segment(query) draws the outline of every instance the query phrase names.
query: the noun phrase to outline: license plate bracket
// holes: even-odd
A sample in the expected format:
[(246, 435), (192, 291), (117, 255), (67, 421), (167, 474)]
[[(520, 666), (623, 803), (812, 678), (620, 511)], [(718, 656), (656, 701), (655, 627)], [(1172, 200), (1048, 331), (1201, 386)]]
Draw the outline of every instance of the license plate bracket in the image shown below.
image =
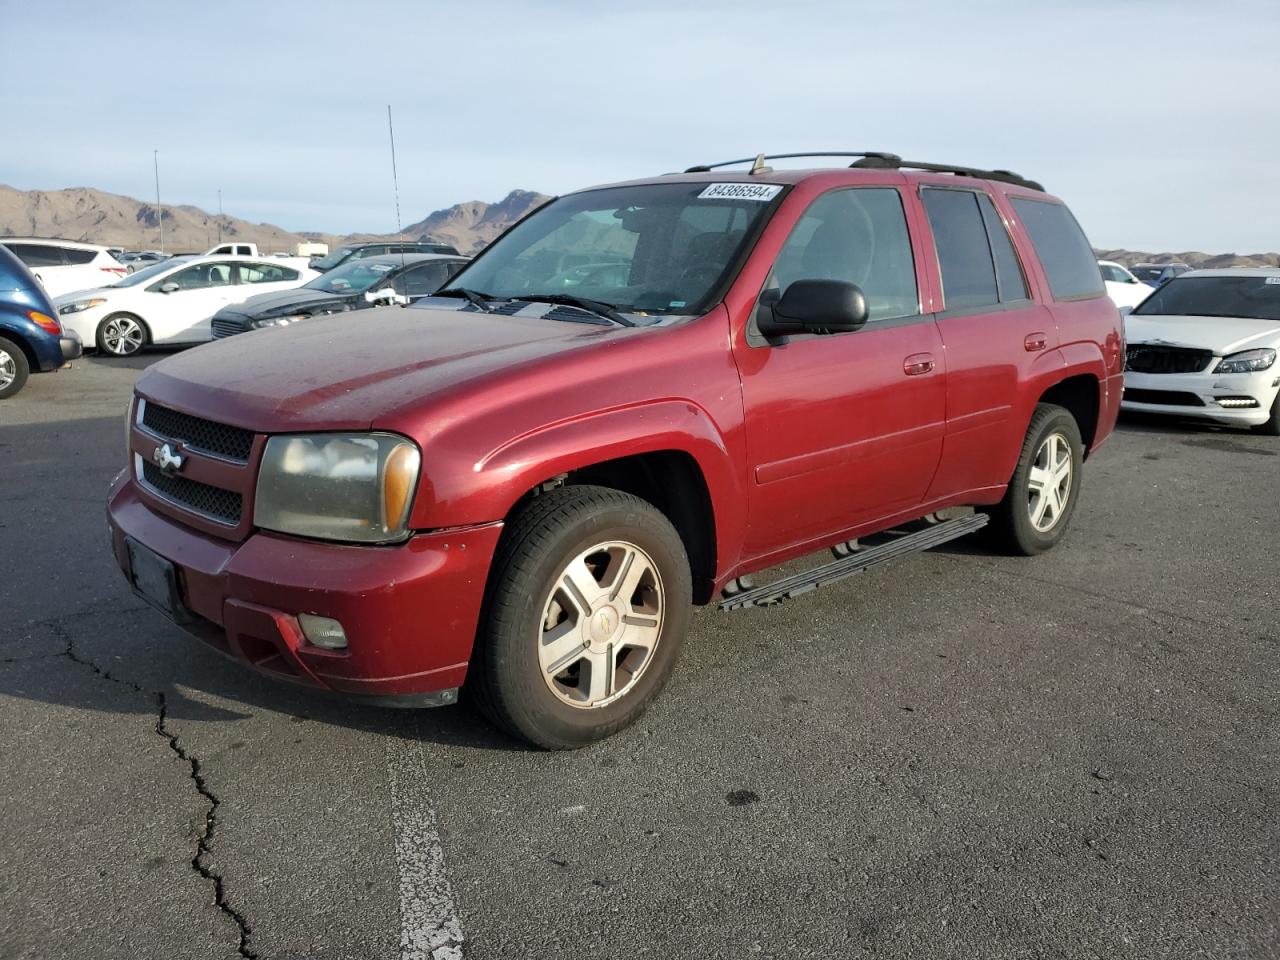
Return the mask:
[(176, 570), (173, 563), (132, 538), (126, 537), (126, 546), (129, 554), (132, 586), (136, 594), (177, 623), (184, 624), (191, 622), (192, 616), (182, 600)]

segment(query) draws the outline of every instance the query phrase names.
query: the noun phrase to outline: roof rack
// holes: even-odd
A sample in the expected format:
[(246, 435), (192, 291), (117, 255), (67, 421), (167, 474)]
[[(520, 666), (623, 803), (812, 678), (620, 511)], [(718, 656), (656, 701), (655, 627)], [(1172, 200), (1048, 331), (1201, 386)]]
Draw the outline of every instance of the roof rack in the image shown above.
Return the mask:
[(764, 155), (690, 167), (684, 173), (705, 173), (717, 168), (748, 163), (752, 164), (751, 174), (755, 175), (773, 171), (763, 165), (763, 161), (768, 160), (820, 157), (851, 157), (858, 158), (848, 166), (858, 169), (905, 169), (944, 173), (1003, 182), (1041, 192), (1045, 189), (1039, 182), (1033, 181), (1007, 170), (989, 170), (948, 164), (908, 161), (895, 154), (881, 151), (868, 151), (854, 152), (834, 151), (830, 152), (810, 152)]

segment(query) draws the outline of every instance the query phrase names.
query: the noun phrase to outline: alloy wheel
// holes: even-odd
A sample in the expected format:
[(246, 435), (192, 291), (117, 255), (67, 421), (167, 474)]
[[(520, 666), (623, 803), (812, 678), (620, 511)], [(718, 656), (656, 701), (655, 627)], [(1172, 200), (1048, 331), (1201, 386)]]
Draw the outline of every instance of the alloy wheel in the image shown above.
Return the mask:
[(1066, 509), (1072, 491), (1073, 465), (1072, 449), (1069, 441), (1062, 433), (1054, 432), (1044, 439), (1037, 451), (1028, 475), (1028, 509), (1032, 525), (1038, 532), (1045, 533), (1056, 525)]
[(665, 596), (661, 577), (651, 557), (633, 543), (611, 540), (591, 547), (575, 556), (559, 574), (544, 603), (537, 656), (544, 681), (559, 700), (579, 709), (600, 709), (630, 692), (653, 659), (662, 629)]
[(103, 342), (109, 352), (118, 356), (127, 356), (137, 352), (141, 348), (144, 337), (143, 331), (138, 322), (128, 317), (115, 317), (106, 322), (102, 335)]
[(17, 367), (14, 358), (5, 350), (0, 350), (0, 390), (5, 389), (13, 383), (17, 376)]

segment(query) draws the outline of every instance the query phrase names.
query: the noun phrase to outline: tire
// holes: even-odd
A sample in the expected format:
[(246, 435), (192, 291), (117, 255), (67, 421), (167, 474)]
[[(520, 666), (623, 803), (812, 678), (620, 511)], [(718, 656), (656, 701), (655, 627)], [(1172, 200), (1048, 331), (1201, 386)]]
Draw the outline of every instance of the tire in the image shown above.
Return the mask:
[[(610, 736), (635, 721), (668, 681), (687, 631), (692, 601), (691, 576), (683, 541), (667, 518), (652, 505), (630, 494), (593, 485), (557, 488), (530, 501), (509, 523), (495, 555), (467, 685), (479, 708), (495, 725), (544, 749), (573, 749)], [(624, 583), (633, 588), (630, 597), (616, 596)]]
[[(1080, 497), (1082, 488), (1083, 443), (1077, 422), (1070, 412), (1058, 405), (1037, 404), (1030, 422), (1017, 464), (1004, 498), (995, 506), (982, 508), (991, 518), (984, 532), (988, 543), (1002, 552), (1027, 556), (1043, 553), (1053, 547), (1065, 534)], [(1051, 463), (1053, 472), (1046, 476), (1042, 473)]]
[(145, 323), (135, 315), (127, 313), (117, 313), (104, 318), (98, 325), (95, 338), (97, 349), (104, 354), (116, 357), (126, 357), (134, 355), (150, 342), (150, 335)]
[(1270, 436), (1280, 436), (1280, 394), (1274, 399), (1270, 411), (1270, 415), (1268, 420), (1262, 424), (1253, 426), (1252, 431), (1258, 434)]
[(0, 337), (0, 399), (6, 399), (15, 395), (24, 387), (29, 375), (29, 362), (21, 347), (9, 340)]

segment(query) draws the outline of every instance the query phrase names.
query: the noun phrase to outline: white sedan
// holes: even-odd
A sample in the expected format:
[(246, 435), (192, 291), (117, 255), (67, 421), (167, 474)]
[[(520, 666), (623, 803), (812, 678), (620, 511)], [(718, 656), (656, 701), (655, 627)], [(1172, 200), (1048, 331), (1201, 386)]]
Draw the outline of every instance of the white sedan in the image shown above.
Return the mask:
[(1103, 278), (1106, 292), (1119, 309), (1136, 307), (1152, 293), (1152, 287), (1144, 283), (1122, 265), (1112, 261), (1100, 260), (1098, 262)]
[(1277, 352), (1280, 348), (1280, 268), (1239, 268), (1193, 271), (1182, 274), (1155, 291), (1126, 317), (1127, 357), (1122, 404), (1123, 409), (1205, 419), (1252, 428), (1256, 431), (1280, 437), (1280, 369), (1277, 365)]
[(293, 289), (320, 275), (300, 259), (268, 259), (237, 256), (175, 257), (138, 271), (109, 286), (64, 295), (53, 300), (63, 327), (77, 331), (86, 347), (94, 346), (106, 355), (130, 356), (149, 344), (188, 344), (211, 340), (210, 320), (222, 307), (244, 301), (255, 295)]

